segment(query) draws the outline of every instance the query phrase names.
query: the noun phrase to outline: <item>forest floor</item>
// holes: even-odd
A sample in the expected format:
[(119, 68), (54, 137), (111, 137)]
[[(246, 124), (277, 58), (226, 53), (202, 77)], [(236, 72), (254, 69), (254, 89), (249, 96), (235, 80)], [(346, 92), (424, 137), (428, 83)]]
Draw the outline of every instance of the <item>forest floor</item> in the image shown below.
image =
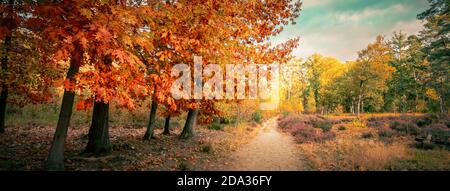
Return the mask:
[[(199, 126), (195, 129), (196, 135), (192, 140), (179, 140), (177, 135), (181, 132), (181, 127), (173, 127), (170, 135), (162, 135), (162, 129), (155, 129), (156, 138), (145, 142), (142, 138), (145, 132), (145, 128), (139, 128), (123, 126), (110, 126), (110, 137), (113, 151), (110, 156), (98, 157), (84, 157), (82, 153), (87, 143), (88, 126), (73, 127), (69, 129), (65, 150), (65, 160), (66, 170), (75, 171), (92, 171), (99, 170), (103, 171), (130, 170), (134, 171), (149, 170), (206, 170), (217, 169), (221, 166), (228, 165), (227, 161), (223, 159), (242, 145), (244, 145), (258, 133), (261, 125), (254, 123), (236, 125), (230, 125), (223, 130), (212, 130)], [(42, 126), (33, 124), (18, 126), (8, 126), (4, 134), (0, 135), (0, 170), (43, 170), (43, 165), (49, 149), (54, 131), (54, 126)]]
[(278, 130), (277, 117), (268, 120), (263, 123), (261, 128), (255, 138), (252, 139), (249, 143), (242, 146), (229, 157), (230, 164), (222, 170), (235, 170), (258, 171), (269, 171), (276, 170), (274, 171), (304, 170), (301, 159), (300, 161), (301, 156), (297, 147), (296, 149), (296, 144), (291, 136)]
[[(358, 119), (351, 115), (331, 115), (327, 116), (292, 114), (292, 115), (269, 118), (261, 123), (249, 122), (236, 125), (230, 123), (220, 130), (213, 130), (200, 125), (195, 128), (196, 136), (189, 140), (179, 140), (178, 136), (181, 130), (182, 122), (175, 121), (170, 135), (162, 135), (162, 128), (155, 129), (156, 138), (145, 142), (142, 138), (146, 129), (142, 127), (115, 125), (110, 126), (110, 137), (113, 151), (110, 155), (102, 157), (84, 157), (82, 153), (87, 143), (88, 126), (74, 126), (69, 129), (66, 145), (65, 158), (66, 169), (70, 171), (94, 171), (98, 170), (115, 171), (167, 170), (171, 171), (188, 170), (330, 170), (450, 170), (450, 147), (435, 144), (417, 145), (414, 139), (421, 132), (428, 132), (449, 138), (450, 134), (450, 116), (422, 115), (402, 116), (390, 114), (371, 114)], [(4, 134), (0, 135), (0, 170), (41, 170), (50, 147), (54, 131), (54, 126), (28, 123), (19, 125), (8, 125)]]

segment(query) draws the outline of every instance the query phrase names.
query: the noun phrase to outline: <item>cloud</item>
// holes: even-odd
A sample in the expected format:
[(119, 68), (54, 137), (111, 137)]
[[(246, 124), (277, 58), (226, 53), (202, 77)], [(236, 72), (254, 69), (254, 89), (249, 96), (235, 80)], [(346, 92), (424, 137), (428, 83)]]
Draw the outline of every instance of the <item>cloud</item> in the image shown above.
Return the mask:
[(406, 7), (401, 4), (396, 4), (392, 6), (384, 9), (378, 8), (371, 8), (371, 7), (364, 9), (364, 10), (351, 13), (340, 13), (336, 15), (336, 16), (340, 22), (357, 22), (367, 18), (374, 17), (380, 17), (384, 15), (386, 15), (393, 12), (397, 13), (397, 14), (406, 10)]
[(384, 0), (374, 1), (361, 0), (343, 1), (321, 0), (317, 1), (305, 1), (306, 8), (304, 7), (303, 13), (297, 21), (297, 25), (287, 26), (281, 34), (271, 40), (274, 45), (288, 40), (289, 38), (300, 37), (300, 46), (293, 51), (293, 55), (299, 57), (306, 57), (314, 53), (318, 53), (337, 58), (342, 61), (353, 60), (357, 59), (357, 52), (365, 48), (370, 43), (374, 41), (377, 35), (385, 35), (389, 39), (394, 31), (402, 31), (409, 35), (418, 33), (422, 28), (422, 23), (416, 19), (416, 15), (426, 8), (426, 2), (409, 0), (399, 1)]
[(395, 24), (390, 30), (391, 34), (392, 33), (395, 31), (401, 31), (406, 33), (410, 35), (416, 34), (423, 29), (423, 25), (421, 21), (419, 20), (412, 20), (410, 21), (401, 21)]
[(417, 20), (412, 20), (410, 21), (399, 21), (392, 26), (387, 28), (374, 26), (373, 27), (360, 24), (356, 24), (349, 26), (338, 26), (332, 27), (325, 31), (314, 33), (307, 33), (301, 36), (301, 46), (294, 51), (294, 55), (301, 57), (306, 57), (314, 53), (318, 53), (338, 58), (342, 61), (353, 60), (357, 59), (357, 52), (365, 48), (370, 43), (374, 41), (377, 35), (386, 35), (389, 39), (394, 31), (400, 31), (407, 33), (408, 35), (417, 34), (422, 28), (421, 22)]
[(322, 6), (330, 3), (332, 1), (330, 0), (303, 0), (303, 3), (302, 8), (310, 8), (318, 6)]
[(329, 56), (335, 57), (343, 61), (352, 60), (356, 59), (357, 52), (366, 46), (370, 42), (374, 39), (378, 32), (367, 27), (363, 27), (360, 25), (354, 25), (352, 26), (338, 26), (330, 28), (326, 31), (318, 33), (309, 33), (302, 36), (301, 41), (302, 43), (298, 49), (294, 51), (294, 55), (301, 57), (306, 57), (314, 53), (318, 53)]

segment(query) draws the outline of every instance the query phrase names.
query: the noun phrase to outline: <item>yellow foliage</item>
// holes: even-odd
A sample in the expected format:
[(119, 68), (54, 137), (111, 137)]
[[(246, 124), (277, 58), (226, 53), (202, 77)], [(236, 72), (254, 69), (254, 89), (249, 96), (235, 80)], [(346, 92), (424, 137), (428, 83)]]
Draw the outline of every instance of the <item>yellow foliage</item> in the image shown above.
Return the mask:
[(439, 100), (439, 97), (435, 89), (427, 88), (426, 90), (426, 94), (429, 99), (430, 97), (430, 99), (435, 101)]

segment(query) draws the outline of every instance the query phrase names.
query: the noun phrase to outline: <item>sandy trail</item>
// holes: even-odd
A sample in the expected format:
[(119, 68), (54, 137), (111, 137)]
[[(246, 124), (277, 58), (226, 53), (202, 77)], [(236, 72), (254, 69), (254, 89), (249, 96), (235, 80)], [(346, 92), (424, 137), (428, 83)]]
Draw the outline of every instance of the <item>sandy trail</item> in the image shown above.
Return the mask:
[(226, 169), (227, 170), (264, 171), (280, 171), (299, 170), (303, 170), (302, 162), (300, 159), (300, 155), (291, 136), (278, 131), (277, 126), (277, 118), (272, 118), (264, 123), (260, 131), (256, 137), (247, 144), (240, 148), (230, 156), (230, 162)]

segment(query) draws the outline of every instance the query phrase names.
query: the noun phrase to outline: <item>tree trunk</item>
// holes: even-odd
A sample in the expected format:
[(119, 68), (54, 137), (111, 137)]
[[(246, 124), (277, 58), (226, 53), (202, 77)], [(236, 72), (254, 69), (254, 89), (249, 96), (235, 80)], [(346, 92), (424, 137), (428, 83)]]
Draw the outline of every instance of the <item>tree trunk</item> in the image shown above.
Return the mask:
[(288, 91), (288, 100), (292, 99), (291, 98), (291, 88), (289, 88)]
[(357, 112), (356, 110), (357, 114), (357, 116), (359, 119), (361, 106), (362, 95), (360, 94), (358, 95), (357, 108)]
[(361, 109), (362, 95), (363, 91), (362, 88), (363, 90), (363, 85), (364, 81), (360, 81), (359, 90), (357, 104), (357, 116), (359, 119)]
[(352, 95), (352, 102), (350, 106), (350, 111), (353, 113), (351, 114), (355, 114), (355, 99)]
[(106, 155), (110, 153), (112, 149), (109, 138), (109, 126), (108, 122), (109, 118), (109, 104), (102, 102), (95, 102), (93, 111), (92, 122), (91, 126), (89, 130), (89, 140), (86, 148), (85, 149), (85, 153), (92, 154), (96, 156)]
[(179, 137), (181, 139), (188, 139), (194, 136), (194, 131), (193, 129), (195, 125), (196, 127), (196, 120), (198, 112), (198, 109), (189, 109), (188, 115), (186, 120), (185, 125), (182, 132)]
[(366, 112), (364, 110), (364, 100), (361, 100), (361, 113), (362, 113)]
[(303, 95), (302, 106), (303, 104), (303, 113), (307, 113), (309, 109), (307, 104), (308, 104), (307, 96), (308, 98), (307, 92), (304, 92)]
[(318, 113), (319, 110), (321, 110), (321, 106), (319, 98), (319, 94), (318, 89), (315, 89), (314, 92), (314, 97), (316, 109), (315, 113)]
[(152, 100), (149, 121), (146, 132), (144, 136), (144, 140), (148, 140), (152, 138), (154, 138), (154, 130), (156, 119), (157, 108), (158, 104), (156, 100)]
[(419, 95), (418, 96), (417, 78), (415, 68), (413, 73), (414, 75), (414, 80), (415, 84), (414, 82), (415, 99), (415, 103), (414, 112), (417, 113), (418, 111)]
[(5, 129), (5, 125), (6, 109), (8, 93), (7, 85), (3, 85), (2, 88), (2, 90), (0, 96), (0, 134), (4, 133)]
[[(64, 147), (68, 129), (72, 113), (75, 93), (67, 90), (65, 90), (63, 96), (60, 112), (55, 132), (50, 150), (45, 165), (45, 170), (64, 170)], [(79, 50), (75, 50), (72, 54), (70, 62), (70, 66), (66, 78), (72, 82), (75, 82), (74, 76), (78, 73), (81, 60), (81, 54)]]
[[(7, 103), (8, 91), (8, 87), (6, 82), (3, 84), (2, 84), (0, 96), (0, 134), (3, 133), (4, 133), (5, 125), (6, 107)], [(7, 66), (8, 58), (7, 54), (9, 51), (9, 47), (11, 43), (11, 36), (6, 36), (4, 40), (5, 50), (6, 55), (2, 58), (1, 64), (1, 68), (5, 76), (2, 76), (2, 78), (6, 79), (6, 73), (8, 69), (8, 64)]]
[(165, 120), (165, 122), (163, 134), (166, 135), (170, 135), (170, 121), (171, 117), (172, 116), (168, 115)]

